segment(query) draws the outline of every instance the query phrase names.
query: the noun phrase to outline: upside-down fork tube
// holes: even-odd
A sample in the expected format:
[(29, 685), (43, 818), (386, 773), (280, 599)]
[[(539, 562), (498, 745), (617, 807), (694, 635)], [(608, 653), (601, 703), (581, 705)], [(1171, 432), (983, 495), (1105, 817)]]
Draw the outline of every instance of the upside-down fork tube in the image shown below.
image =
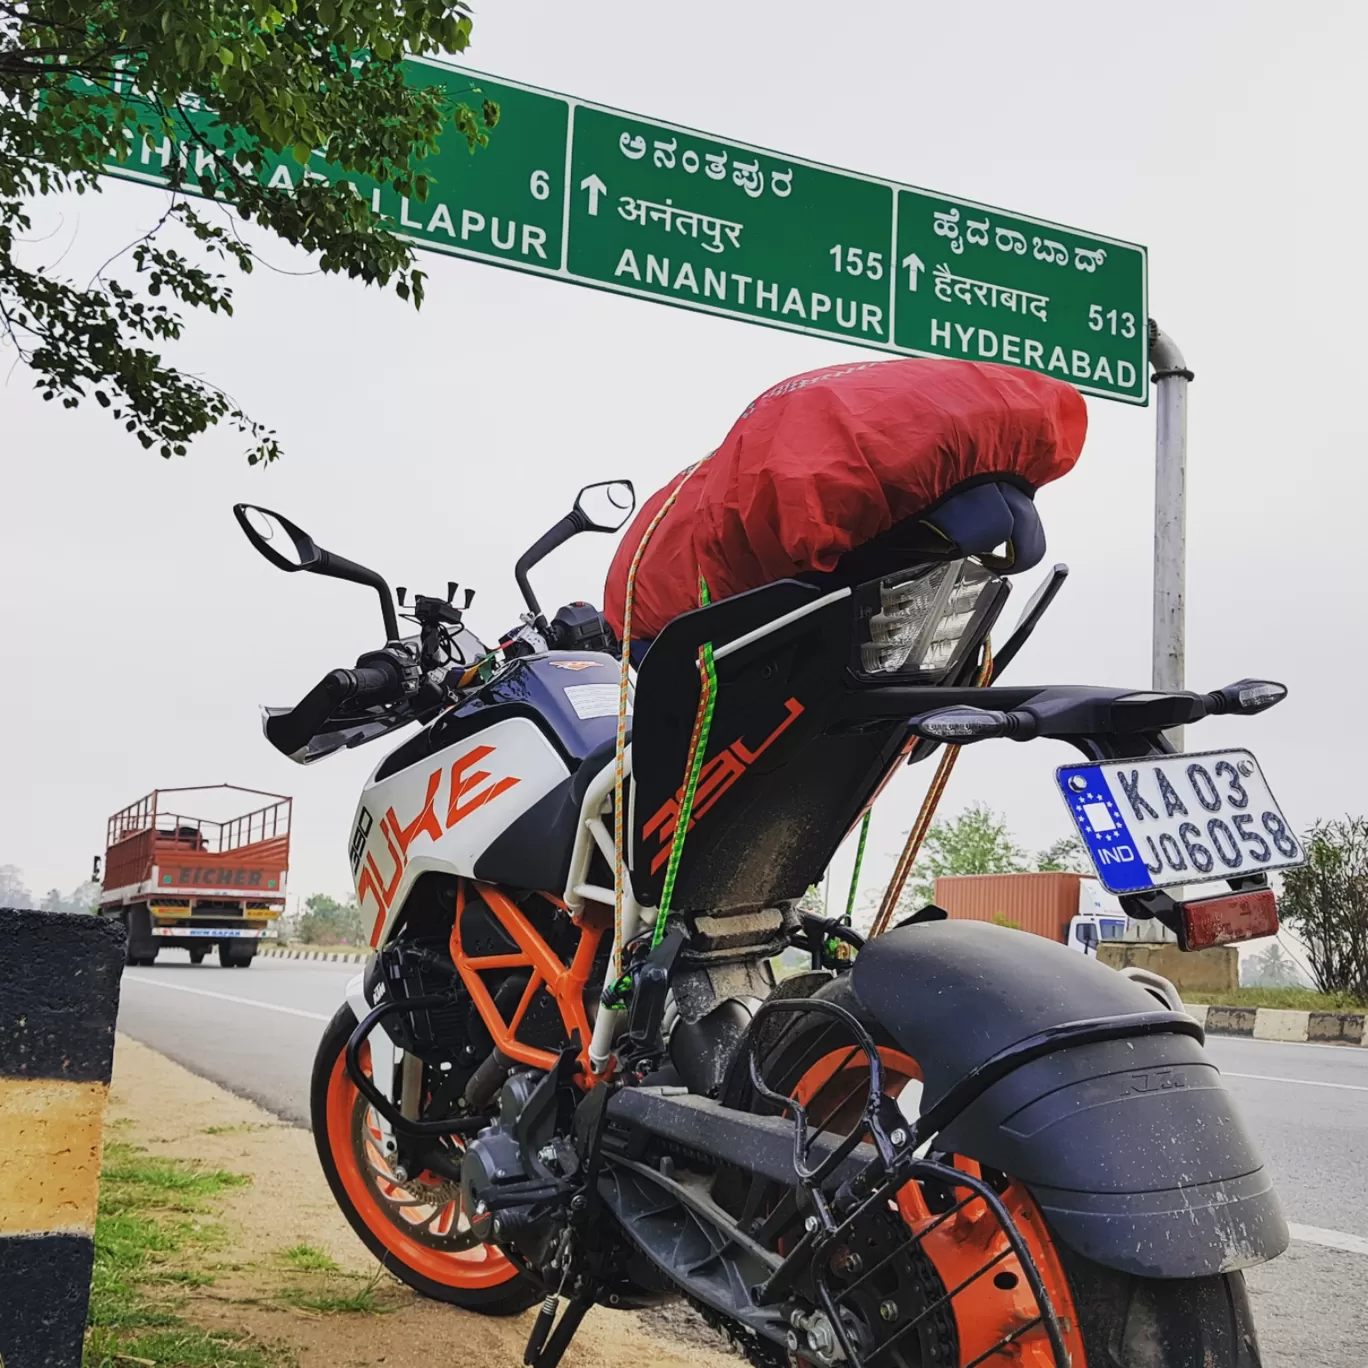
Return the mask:
[[(452, 960), (498, 1050), (513, 1060), (547, 1071), (557, 1066), (558, 1053), (518, 1040), (518, 1031), (538, 991), (544, 987), (557, 1005), (568, 1041), (579, 1041), (582, 1085), (589, 1088), (597, 1079), (587, 1054), (591, 1033), (584, 997), (599, 944), (607, 925), (597, 908), (585, 910), (578, 919), (580, 938), (570, 965), (565, 964), (507, 894), (489, 885), (478, 885), (478, 896), (519, 949), (510, 953), (477, 956), (467, 953), (462, 942), (462, 922), (467, 906), (466, 879), (458, 882), (455, 917), (450, 942)], [(530, 970), (529, 981), (510, 1020), (505, 1022), (482, 976), (488, 971)], [(559, 901), (542, 894), (560, 907)]]

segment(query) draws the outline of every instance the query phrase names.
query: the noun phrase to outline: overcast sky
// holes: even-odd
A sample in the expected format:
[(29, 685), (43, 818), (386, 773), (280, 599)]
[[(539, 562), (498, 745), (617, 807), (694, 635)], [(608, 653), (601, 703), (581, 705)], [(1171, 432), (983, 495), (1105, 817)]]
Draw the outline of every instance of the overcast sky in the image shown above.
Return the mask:
[[(1285, 680), (1290, 700), (1260, 720), (1218, 720), (1189, 731), (1188, 748), (1250, 744), (1294, 823), (1366, 808), (1358, 711), (1365, 498), (1362, 265), (1365, 6), (1192, 2), (1168, 7), (1051, 3), (695, 3), (689, 6), (485, 0), (468, 63), (490, 72), (802, 156), (956, 194), (1149, 246), (1151, 309), (1197, 373), (1190, 395), (1188, 684), (1204, 690), (1249, 674)], [(291, 514), (323, 544), (431, 593), (453, 578), (478, 590), (470, 625), (490, 638), (516, 619), (512, 563), (590, 479), (629, 476), (644, 493), (717, 444), (746, 402), (783, 376), (862, 355), (851, 348), (430, 255), (429, 298), (421, 313), (383, 293), (310, 272), (308, 260), (267, 242), (267, 269), (239, 283), (233, 319), (194, 319), (176, 361), (213, 379), (281, 433), (287, 457), (271, 470), (249, 470), (236, 435), (220, 430), (173, 463), (146, 453), (93, 406), (74, 413), (41, 402), (22, 367), (0, 389), (5, 478), (0, 553), (3, 727), (0, 862), (20, 864), (34, 893), (85, 878), (110, 812), (156, 786), (232, 781), (297, 797), (292, 891), (345, 893), (347, 823), (378, 746), (301, 770), (260, 737), (257, 703), (294, 703), (323, 673), (381, 642), (375, 596), (354, 586), (278, 574), (252, 552), (230, 517), (234, 500), (256, 500)], [(1068, 588), (1011, 674), (1016, 681), (1149, 683), (1153, 412), (1092, 398), (1090, 438), (1076, 471), (1039, 494), (1052, 558), (1072, 565)], [(981, 798), (1004, 812), (1025, 844), (1039, 848), (1067, 830), (1050, 771), (1070, 754), (1051, 743), (993, 742), (966, 750), (942, 810)], [(111, 182), (103, 196), (41, 206), (31, 253), (80, 279), (151, 223), (161, 192)], [(600, 595), (612, 540), (585, 536), (538, 572), (544, 604)], [(903, 773), (876, 809), (869, 882), (885, 873), (930, 772)]]

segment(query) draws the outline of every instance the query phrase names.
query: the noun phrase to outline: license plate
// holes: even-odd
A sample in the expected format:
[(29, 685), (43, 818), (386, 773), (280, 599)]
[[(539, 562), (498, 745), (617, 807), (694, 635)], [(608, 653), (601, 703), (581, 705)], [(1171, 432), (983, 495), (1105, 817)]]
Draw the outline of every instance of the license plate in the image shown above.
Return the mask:
[(216, 928), (185, 926), (152, 927), (152, 934), (157, 936), (176, 937), (248, 938), (256, 938), (262, 934), (259, 930), (247, 928)]
[(1169, 886), (1240, 877), (1301, 864), (1305, 857), (1298, 839), (1275, 800), (1254, 756), (1246, 750), (1226, 750), (1060, 767), (1056, 780), (1103, 887), (1114, 894), (1131, 893)]

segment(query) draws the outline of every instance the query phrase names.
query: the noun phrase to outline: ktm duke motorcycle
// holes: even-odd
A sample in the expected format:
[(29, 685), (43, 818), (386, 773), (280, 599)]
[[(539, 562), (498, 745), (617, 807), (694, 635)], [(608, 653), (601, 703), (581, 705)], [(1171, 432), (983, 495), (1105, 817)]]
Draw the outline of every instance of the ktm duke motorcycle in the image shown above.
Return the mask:
[[(577, 532), (617, 530), (635, 502), (628, 483), (593, 486), (516, 564), (528, 614), (493, 650), (470, 633), (454, 594), (415, 597), (405, 638), (387, 582), (264, 508), (237, 506), (241, 527), (272, 564), (369, 585), (380, 595), (386, 644), (327, 676), (293, 709), (267, 709), (264, 732), (280, 752), (305, 763), (419, 723), (367, 780), (350, 834), (349, 857), (374, 952), (322, 1038), (312, 1082), (313, 1135), (335, 1199), (376, 1258), (419, 1292), (476, 1312), (506, 1316), (540, 1303), (524, 1362), (552, 1368), (591, 1304), (625, 1308), (683, 1296), (756, 1363), (928, 1368), (1000, 1363), (1059, 1368), (1247, 1368), (1260, 1362), (1241, 1269), (1279, 1255), (1289, 1238), (1271, 1183), (1191, 1019), (1162, 980), (1150, 987), (1037, 936), (925, 909), (869, 943), (843, 922), (802, 915), (797, 905), (899, 764), (985, 737), (1059, 738), (1083, 753), (1057, 780), (1100, 871), (1131, 917), (1160, 919), (1187, 950), (1268, 933), (1277, 923), (1266, 871), (1302, 856), (1248, 751), (1176, 756), (1164, 732), (1214, 713), (1256, 713), (1284, 696), (1281, 685), (1248, 680), (1209, 694), (974, 684), (1009, 587), (1000, 545), (1044, 552), (1034, 504), (980, 482), (924, 515), (942, 530), (935, 549), (768, 585), (675, 618), (641, 657), (618, 780), (619, 645), (597, 609), (575, 602), (547, 621), (527, 580), (532, 565)], [(1056, 566), (995, 658), (1001, 676), (1068, 573)], [(691, 765), (704, 687), (713, 709), (702, 766)], [(1227, 880), (1219, 895), (1180, 902), (1163, 889)], [(771, 962), (798, 946), (812, 967), (777, 980)], [(689, 787), (692, 824), (681, 847), (675, 828)]]

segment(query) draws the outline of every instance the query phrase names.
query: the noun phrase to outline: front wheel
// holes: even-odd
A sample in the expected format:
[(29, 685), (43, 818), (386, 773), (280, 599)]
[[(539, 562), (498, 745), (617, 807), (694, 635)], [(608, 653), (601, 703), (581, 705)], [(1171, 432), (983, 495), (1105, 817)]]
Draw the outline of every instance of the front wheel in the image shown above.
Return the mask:
[[(464, 1213), (459, 1186), (427, 1170), (401, 1182), (386, 1154), (379, 1121), (348, 1075), (344, 1057), (346, 1044), (357, 1023), (351, 1008), (344, 1004), (331, 1020), (316, 1054), (311, 1087), (311, 1121), (318, 1155), (335, 1200), (360, 1238), (385, 1267), (422, 1295), (487, 1315), (516, 1315), (541, 1299), (541, 1292), (494, 1246), (478, 1241)], [(369, 1048), (362, 1048), (362, 1066), (369, 1072)]]
[[(1258, 1368), (1261, 1361), (1242, 1274), (1238, 1273), (1190, 1279), (1148, 1279), (1112, 1270), (1079, 1255), (1057, 1239), (1027, 1190), (1009, 1176), (980, 1170), (974, 1160), (956, 1156), (953, 1163), (993, 1184), (1026, 1241), (1060, 1321), (1073, 1368)], [(905, 1243), (903, 1286), (912, 1292), (889, 1297), (878, 1310), (895, 1325), (911, 1311), (918, 1323), (893, 1363), (970, 1366), (1008, 1351), (1019, 1368), (1048, 1368), (1054, 1362), (1043, 1329), (1027, 1327), (1036, 1310), (1014, 1257), (1002, 1257), (1005, 1239), (980, 1198), (947, 1220), (947, 1196), (910, 1183), (898, 1193), (899, 1228)], [(770, 1086), (802, 1103), (808, 1111), (810, 1135), (822, 1131), (842, 1136), (859, 1124), (869, 1087), (869, 1067), (864, 1055), (829, 1017), (795, 1016), (765, 1053), (763, 1074)], [(920, 1089), (921, 1068), (871, 1022), (889, 1091), (896, 1096), (911, 1084), (908, 1100)], [(769, 1110), (767, 1105), (734, 1081), (731, 1098), (753, 1110)], [(760, 1201), (776, 1209), (785, 1195), (778, 1189)], [(995, 1349), (1016, 1326), (1018, 1337), (1008, 1350)], [(838, 983), (821, 994), (842, 994)], [(916, 1107), (904, 1104), (904, 1113), (915, 1117)]]

